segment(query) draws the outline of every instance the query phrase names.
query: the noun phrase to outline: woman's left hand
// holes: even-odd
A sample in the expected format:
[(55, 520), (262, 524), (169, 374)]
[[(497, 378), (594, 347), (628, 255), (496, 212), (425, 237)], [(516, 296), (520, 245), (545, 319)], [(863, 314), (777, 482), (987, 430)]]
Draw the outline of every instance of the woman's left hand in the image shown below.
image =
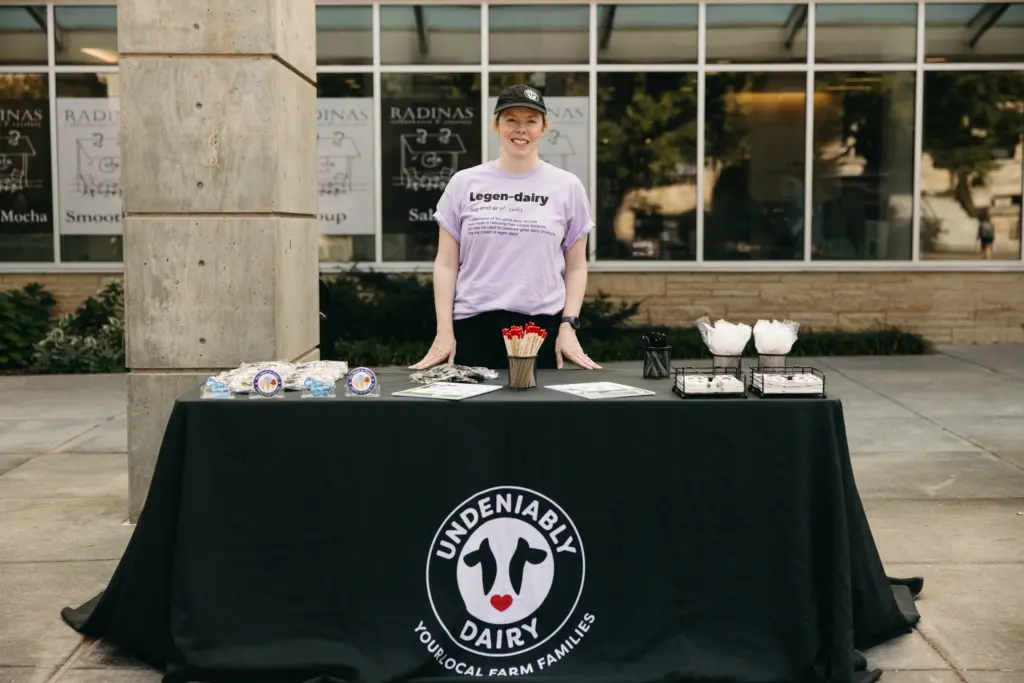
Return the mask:
[(555, 346), (555, 353), (558, 370), (563, 367), (563, 357), (584, 369), (602, 369), (599, 365), (589, 358), (583, 351), (577, 338), (576, 331), (567, 326), (562, 326), (557, 336)]

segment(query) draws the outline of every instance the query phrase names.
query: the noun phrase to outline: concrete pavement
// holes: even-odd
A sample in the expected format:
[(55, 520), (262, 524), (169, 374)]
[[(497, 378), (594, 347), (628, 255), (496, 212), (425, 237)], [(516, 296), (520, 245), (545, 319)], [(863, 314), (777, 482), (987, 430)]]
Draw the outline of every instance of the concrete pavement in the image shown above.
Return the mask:
[[(891, 575), (925, 575), (925, 590), (917, 605), (924, 618), (918, 630), (868, 653), (870, 663), (885, 670), (886, 683), (1024, 683), (1024, 344), (983, 347), (948, 347), (935, 356), (807, 359), (827, 372), (829, 393), (843, 399), (855, 472), (880, 553)], [(159, 683), (160, 676), (103, 643), (85, 642), (59, 619), (60, 608), (81, 602), (104, 588), (133, 530), (127, 523), (125, 376), (0, 377), (0, 597), (0, 683)]]

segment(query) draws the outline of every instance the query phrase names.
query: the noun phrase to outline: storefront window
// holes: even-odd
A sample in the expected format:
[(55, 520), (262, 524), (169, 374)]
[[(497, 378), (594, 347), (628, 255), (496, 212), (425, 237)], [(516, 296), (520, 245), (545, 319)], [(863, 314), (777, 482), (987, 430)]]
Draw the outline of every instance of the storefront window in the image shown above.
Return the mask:
[[(431, 213), (453, 173), (497, 157), (501, 145), (489, 122), (497, 94), (507, 85), (526, 82), (544, 94), (549, 107), (549, 129), (541, 144), (543, 159), (578, 176), (588, 191), (596, 223), (589, 252), (598, 262), (647, 260), (667, 262), (848, 261), (1022, 260), (1021, 236), (1024, 100), (1024, 3), (897, 0), (641, 0), (632, 3), (574, 0), (479, 3), (348, 0), (317, 0), (316, 15), (319, 257), (322, 263), (431, 262), (439, 234)], [(71, 0), (14, 4), (0, 2), (0, 262), (118, 263), (122, 257), (117, 8), (114, 0)]]
[(321, 261), (365, 262), (374, 260), (376, 203), (374, 176), (374, 107), (372, 74), (351, 74), (329, 73), (318, 76), (317, 127), (318, 151), (318, 197), (319, 257)]
[(47, 26), (46, 7), (42, 5), (0, 6), (0, 65), (47, 65)]
[(55, 42), (54, 56), (56, 64), (65, 65), (114, 65), (118, 64), (117, 23), (117, 8), (113, 6), (75, 6), (61, 7), (54, 8)]
[(708, 73), (706, 83), (704, 191), (704, 258), (708, 260), (798, 260), (803, 258), (804, 206), (806, 191), (804, 184), (806, 119), (805, 112), (806, 74), (781, 72), (777, 73)]
[(598, 79), (597, 162), (597, 187), (594, 193), (597, 228), (597, 255), (599, 259), (693, 260), (696, 256), (697, 204), (697, 75), (693, 73), (658, 73), (601, 73)]
[(381, 63), (387, 65), (441, 64), (479, 64), (481, 51), (481, 12), (478, 6), (446, 6), (417, 4), (404, 6), (385, 5), (380, 8), (381, 41)]
[(722, 4), (707, 6), (706, 60), (708, 64), (749, 63), (782, 63), (807, 61), (807, 22), (808, 10), (806, 4)]
[(912, 253), (914, 142), (913, 135), (915, 75), (907, 72), (838, 72), (815, 74), (812, 209), (812, 259), (910, 260)]
[(652, 64), (657, 63), (695, 63), (698, 58), (698, 5), (639, 5), (607, 4), (598, 7), (597, 52), (598, 62), (603, 64), (624, 63)]
[(482, 125), (487, 113), (481, 111), (481, 80), (479, 74), (415, 73), (408, 74), (388, 73), (381, 75), (381, 171), (383, 218), (382, 252), (384, 261), (432, 261), (436, 255), (438, 228), (432, 214), (449, 180), (457, 171), (482, 163)]
[(590, 33), (589, 28), (589, 5), (493, 5), (489, 6), (489, 52), (491, 64), (585, 64), (589, 62)]
[(959, 4), (927, 3), (925, 13), (925, 56), (927, 62), (1024, 62), (1024, 3), (963, 3)]
[(916, 58), (917, 4), (876, 4), (863, 2), (847, 4), (820, 4), (816, 6), (816, 24), (815, 61), (825, 63), (864, 63), (913, 62)]
[(122, 215), (119, 86), (119, 75), (112, 73), (95, 74), (58, 74), (55, 122), (57, 135), (57, 167), (59, 214), (57, 222), (60, 235), (62, 261), (119, 262), (122, 258)]
[(51, 119), (48, 98), (47, 76), (43, 74), (0, 74), (0, 253), (3, 261), (42, 262), (53, 260), (53, 216), (50, 131)]
[(921, 176), (920, 254), (922, 259), (1020, 259), (1021, 253), (1022, 133), (1024, 129), (1024, 71), (986, 72), (962, 72), (938, 71), (925, 74)]
[(368, 65), (373, 63), (373, 19), (371, 6), (320, 6), (316, 8), (317, 39), (316, 43), (317, 61), (318, 65)]

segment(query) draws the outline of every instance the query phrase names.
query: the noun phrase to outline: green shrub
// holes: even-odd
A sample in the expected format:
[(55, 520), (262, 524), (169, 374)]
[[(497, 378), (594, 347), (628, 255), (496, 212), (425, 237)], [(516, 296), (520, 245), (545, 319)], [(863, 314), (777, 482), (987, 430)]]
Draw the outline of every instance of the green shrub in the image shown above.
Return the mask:
[(30, 283), (21, 289), (0, 292), (0, 369), (24, 369), (30, 365), (34, 346), (47, 334), (53, 319), (52, 309), (56, 304), (54, 297), (38, 283)]
[(87, 298), (75, 312), (61, 317), (45, 337), (36, 344), (32, 363), (42, 371), (52, 373), (112, 373), (125, 371), (125, 343), (123, 317), (123, 292), (119, 282), (112, 281), (92, 297)]
[[(432, 283), (411, 274), (391, 274), (351, 270), (324, 282), (321, 310), (325, 317), (321, 324), (321, 356), (326, 359), (343, 359), (354, 365), (381, 366), (408, 366), (424, 357), (436, 332)], [(597, 363), (639, 359), (641, 335), (654, 331), (666, 333), (674, 358), (708, 358), (709, 354), (698, 331), (691, 325), (677, 327), (637, 324), (635, 320), (642, 302), (623, 303), (612, 301), (603, 294), (584, 302), (581, 313), (583, 324), (579, 334), (584, 349)], [(919, 335), (891, 328), (855, 332), (819, 331), (803, 327), (790, 355), (799, 356), (922, 354), (931, 352), (932, 346)], [(756, 353), (752, 339), (743, 354), (753, 357)]]

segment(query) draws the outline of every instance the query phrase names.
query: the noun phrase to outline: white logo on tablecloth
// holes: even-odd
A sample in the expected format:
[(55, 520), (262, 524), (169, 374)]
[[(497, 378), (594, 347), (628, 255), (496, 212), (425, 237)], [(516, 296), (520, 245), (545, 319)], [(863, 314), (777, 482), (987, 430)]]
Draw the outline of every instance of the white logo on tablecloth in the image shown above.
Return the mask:
[[(567, 627), (553, 652), (503, 668), (490, 670), (486, 675), (520, 675), (549, 667), (571, 652), (589, 629), (595, 616), (584, 613), (577, 624), (570, 625), (582, 594), (585, 578), (585, 555), (579, 532), (571, 518), (558, 504), (538, 492), (519, 487), (503, 486), (479, 492), (456, 507), (443, 522), (431, 543), (426, 568), (427, 596), (437, 624), (453, 643), (464, 651), (488, 658), (508, 658), (526, 654), (545, 644)], [(470, 675), (485, 675), (484, 668), (449, 658), (421, 620), (415, 631), (436, 660), (447, 669)]]

